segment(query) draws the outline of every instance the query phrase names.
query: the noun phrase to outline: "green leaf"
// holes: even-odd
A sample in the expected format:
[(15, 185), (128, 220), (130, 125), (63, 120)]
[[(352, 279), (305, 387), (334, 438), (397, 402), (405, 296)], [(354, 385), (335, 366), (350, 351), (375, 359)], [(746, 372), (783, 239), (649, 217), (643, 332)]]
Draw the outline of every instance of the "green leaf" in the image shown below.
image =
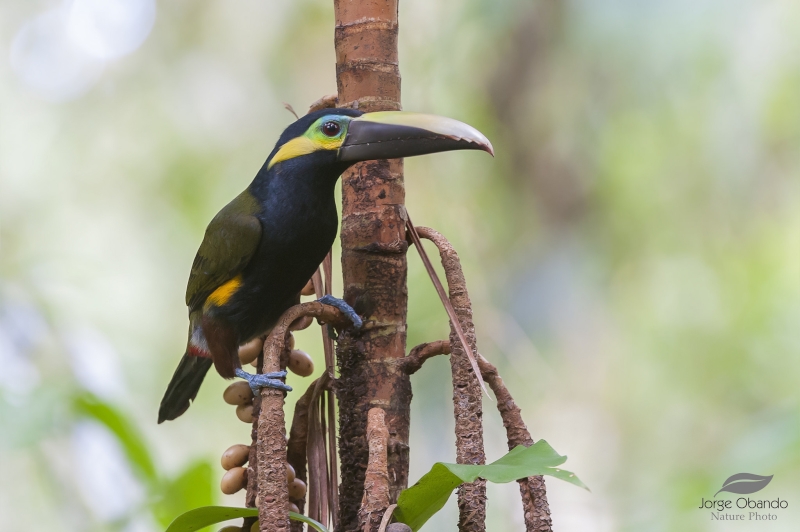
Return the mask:
[(195, 532), (207, 526), (236, 518), (255, 517), (259, 514), (256, 508), (242, 508), (215, 506), (208, 506), (191, 510), (177, 517), (167, 528), (166, 532)]
[(78, 414), (95, 420), (103, 425), (111, 431), (119, 441), (135, 472), (148, 483), (155, 484), (158, 479), (158, 475), (144, 439), (134, 425), (124, 414), (109, 404), (104, 402), (92, 394), (88, 393), (83, 393), (73, 397), (73, 407)]
[[(254, 508), (243, 508), (212, 506), (198, 508), (185, 513), (174, 520), (167, 529), (166, 532), (195, 532), (207, 526), (229, 520), (239, 518), (254, 517), (258, 517), (258, 510)], [(312, 527), (319, 532), (328, 532), (327, 528), (320, 523), (306, 516), (292, 512), (289, 512), (290, 519), (303, 522)]]
[(479, 478), (495, 483), (507, 483), (518, 479), (536, 475), (549, 475), (566, 481), (583, 488), (588, 489), (574, 474), (555, 467), (566, 462), (566, 457), (559, 455), (545, 440), (540, 440), (530, 447), (518, 446), (497, 461), (486, 465), (473, 465), (437, 463), (413, 486), (401, 492), (394, 515), (397, 520), (406, 524), (416, 531), (420, 529), (430, 517), (440, 510), (449, 498), (453, 490), (461, 484), (472, 482)]
[(315, 520), (308, 517), (304, 515), (295, 513), (290, 511), (289, 514), (291, 520), (300, 521), (305, 523), (319, 532), (328, 532), (328, 529), (323, 525)]

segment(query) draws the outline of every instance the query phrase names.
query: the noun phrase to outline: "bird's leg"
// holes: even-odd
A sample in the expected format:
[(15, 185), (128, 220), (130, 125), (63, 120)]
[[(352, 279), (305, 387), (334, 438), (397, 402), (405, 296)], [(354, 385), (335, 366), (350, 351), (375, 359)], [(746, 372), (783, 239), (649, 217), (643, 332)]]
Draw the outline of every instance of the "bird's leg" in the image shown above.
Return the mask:
[(318, 300), (318, 302), (335, 307), (348, 317), (353, 324), (353, 329), (358, 330), (362, 327), (363, 323), (360, 317), (351, 306), (342, 299), (339, 299), (329, 294), (324, 296)]
[(236, 376), (247, 380), (254, 395), (259, 395), (261, 388), (268, 387), (279, 389), (285, 391), (292, 391), (292, 387), (277, 379), (286, 378), (287, 371), (282, 371), (270, 373), (258, 374), (249, 374), (240, 368), (235, 370)]

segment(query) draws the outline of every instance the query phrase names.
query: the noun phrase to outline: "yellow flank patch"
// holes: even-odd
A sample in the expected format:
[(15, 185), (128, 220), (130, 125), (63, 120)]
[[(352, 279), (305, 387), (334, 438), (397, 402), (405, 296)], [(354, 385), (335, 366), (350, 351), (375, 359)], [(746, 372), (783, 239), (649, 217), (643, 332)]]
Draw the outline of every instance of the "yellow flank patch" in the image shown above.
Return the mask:
[(237, 275), (237, 276), (226, 282), (209, 295), (205, 302), (205, 307), (208, 307), (212, 305), (217, 306), (225, 305), (242, 284), (242, 279), (241, 275)]
[(287, 142), (283, 145), (269, 162), (268, 169), (280, 162), (311, 153), (318, 150), (336, 150), (341, 146), (342, 138), (334, 139), (313, 139), (304, 135), (293, 139)]

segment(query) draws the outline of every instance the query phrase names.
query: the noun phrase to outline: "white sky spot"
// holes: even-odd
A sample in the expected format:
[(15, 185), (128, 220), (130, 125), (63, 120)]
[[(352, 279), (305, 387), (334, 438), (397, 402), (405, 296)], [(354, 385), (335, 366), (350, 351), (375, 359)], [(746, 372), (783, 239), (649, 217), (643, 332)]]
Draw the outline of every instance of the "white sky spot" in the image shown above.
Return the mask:
[(83, 94), (98, 80), (103, 69), (103, 62), (86, 54), (71, 41), (66, 32), (66, 13), (64, 9), (55, 9), (44, 13), (24, 25), (15, 36), (11, 44), (10, 59), (12, 68), (24, 85), (47, 100), (56, 102), (70, 100)]
[(47, 332), (47, 327), (42, 317), (33, 307), (21, 304), (7, 304), (0, 306), (0, 369), (0, 387), (14, 394), (25, 396), (37, 386), (40, 380), (40, 373), (30, 358), (31, 351)]
[(152, 517), (145, 513), (141, 513), (128, 522), (122, 530), (122, 532), (152, 532), (160, 529), (159, 525), (154, 521)]
[(71, 444), (77, 474), (76, 480), (80, 494), (91, 511), (104, 522), (121, 518), (143, 499), (143, 489), (134, 476), (118, 442), (108, 430), (95, 422), (83, 421), (76, 424), (72, 433)]
[(119, 364), (119, 354), (107, 339), (95, 330), (87, 328), (79, 328), (66, 331), (63, 335), (64, 342), (71, 359), (73, 371), (76, 378), (84, 388), (103, 398), (119, 397), (125, 391), (125, 384)]
[(54, 102), (68, 101), (79, 97), (91, 88), (99, 80), (107, 62), (130, 53), (140, 47), (152, 29), (155, 20), (156, 8), (155, 0), (75, 0), (64, 3), (61, 7), (44, 12), (22, 26), (13, 39), (10, 52), (10, 63), (17, 76), (26, 87), (45, 99)]
[(156, 12), (155, 0), (74, 0), (69, 9), (67, 28), (68, 35), (74, 43), (92, 57), (105, 60), (118, 58), (134, 51), (144, 42), (154, 24)]
[(40, 380), (39, 372), (33, 363), (16, 346), (11, 335), (0, 325), (0, 368), (0, 388), (15, 394), (24, 396), (33, 390), (38, 384)]

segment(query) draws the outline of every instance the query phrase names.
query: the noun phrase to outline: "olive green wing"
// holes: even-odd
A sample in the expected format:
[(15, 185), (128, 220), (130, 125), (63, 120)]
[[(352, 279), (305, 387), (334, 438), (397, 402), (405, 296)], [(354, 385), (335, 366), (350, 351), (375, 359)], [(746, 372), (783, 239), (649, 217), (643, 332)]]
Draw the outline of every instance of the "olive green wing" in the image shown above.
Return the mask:
[(192, 266), (186, 293), (186, 304), (191, 310), (201, 307), (212, 292), (241, 272), (249, 263), (258, 247), (262, 232), (260, 221), (254, 215), (258, 207), (257, 201), (249, 193), (245, 192), (232, 201), (215, 216), (206, 230), (205, 235)]

